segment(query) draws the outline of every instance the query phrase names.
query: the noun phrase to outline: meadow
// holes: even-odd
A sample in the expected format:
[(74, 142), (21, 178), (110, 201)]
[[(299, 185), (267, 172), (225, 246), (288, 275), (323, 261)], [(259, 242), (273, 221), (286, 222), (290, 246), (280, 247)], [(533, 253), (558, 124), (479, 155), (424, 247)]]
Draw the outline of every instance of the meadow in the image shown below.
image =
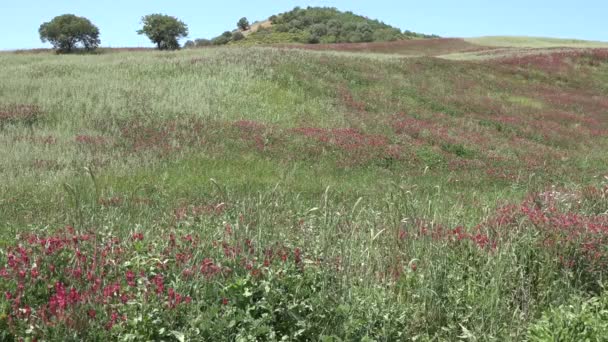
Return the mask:
[(563, 48), (509, 54), (461, 40), (420, 41), (338, 46), (314, 51), (284, 47), (224, 47), (167, 52), (145, 51), (109, 51), (95, 55), (56, 55), (49, 53), (0, 53), (0, 341), (33, 340), (321, 341), (566, 340), (605, 338), (608, 297), (604, 290), (608, 258), (608, 62), (608, 50)]

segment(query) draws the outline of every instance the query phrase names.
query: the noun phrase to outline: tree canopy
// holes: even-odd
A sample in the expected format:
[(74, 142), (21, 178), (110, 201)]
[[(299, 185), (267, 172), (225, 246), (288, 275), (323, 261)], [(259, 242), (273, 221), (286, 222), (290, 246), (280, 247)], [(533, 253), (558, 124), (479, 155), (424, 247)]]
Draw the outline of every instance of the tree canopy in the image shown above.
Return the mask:
[(161, 14), (153, 14), (142, 17), (143, 28), (137, 31), (140, 34), (146, 35), (160, 50), (172, 50), (179, 49), (179, 39), (188, 36), (188, 28), (186, 24), (175, 17)]
[(413, 33), (408, 31), (403, 32), (399, 29), (386, 24), (380, 21), (357, 15), (351, 12), (342, 12), (334, 8), (320, 7), (309, 7), (305, 9), (297, 7), (291, 11), (270, 17), (272, 24), (271, 31), (254, 32), (253, 37), (267, 35), (271, 32), (289, 34), (297, 41), (312, 43), (351, 43), (381, 41), (389, 41), (416, 38), (431, 38), (435, 36)]
[(39, 29), (40, 38), (42, 42), (50, 42), (57, 51), (67, 53), (72, 52), (75, 48), (82, 47), (88, 51), (96, 49), (100, 43), (99, 34), (99, 30), (91, 21), (86, 18), (77, 16), (72, 14), (66, 14), (56, 17), (49, 22), (43, 23)]
[(240, 30), (245, 31), (249, 29), (250, 28), (250, 24), (247, 18), (245, 16), (238, 21), (237, 26)]

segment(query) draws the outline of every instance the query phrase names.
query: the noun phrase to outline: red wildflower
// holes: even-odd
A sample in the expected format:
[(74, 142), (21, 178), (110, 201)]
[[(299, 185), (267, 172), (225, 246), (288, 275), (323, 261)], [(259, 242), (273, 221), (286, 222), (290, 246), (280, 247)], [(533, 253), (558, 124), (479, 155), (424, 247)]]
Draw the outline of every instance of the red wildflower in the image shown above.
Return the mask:
[(31, 269), (30, 274), (33, 279), (37, 278), (39, 276), (39, 272), (37, 268), (35, 268), (35, 267)]
[(155, 284), (156, 288), (156, 293), (158, 294), (162, 294), (164, 291), (164, 280), (162, 275), (158, 274), (153, 279), (153, 283)]
[(132, 270), (128, 270), (126, 273), (126, 276), (127, 282), (130, 287), (134, 287), (136, 286), (135, 279), (135, 274)]

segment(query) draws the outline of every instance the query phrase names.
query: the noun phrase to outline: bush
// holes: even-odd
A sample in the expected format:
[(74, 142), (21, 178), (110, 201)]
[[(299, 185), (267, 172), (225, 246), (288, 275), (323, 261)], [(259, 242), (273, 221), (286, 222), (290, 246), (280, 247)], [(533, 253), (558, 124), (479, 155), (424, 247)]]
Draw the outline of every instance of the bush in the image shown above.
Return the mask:
[(99, 36), (99, 29), (86, 18), (77, 16), (70, 14), (67, 14), (56, 17), (51, 21), (42, 24), (39, 29), (40, 39), (44, 42), (50, 42), (58, 52), (68, 53), (80, 46), (89, 51), (96, 49), (100, 43)]
[(202, 47), (209, 46), (213, 45), (212, 41), (208, 39), (196, 39), (194, 42), (196, 47)]
[(233, 42), (234, 41), (239, 41), (245, 39), (245, 37), (243, 33), (239, 31), (233, 33), (231, 38)]
[(211, 41), (213, 45), (223, 45), (227, 44), (231, 41), (233, 36), (232, 32), (228, 31), (226, 31), (219, 36), (215, 38)]

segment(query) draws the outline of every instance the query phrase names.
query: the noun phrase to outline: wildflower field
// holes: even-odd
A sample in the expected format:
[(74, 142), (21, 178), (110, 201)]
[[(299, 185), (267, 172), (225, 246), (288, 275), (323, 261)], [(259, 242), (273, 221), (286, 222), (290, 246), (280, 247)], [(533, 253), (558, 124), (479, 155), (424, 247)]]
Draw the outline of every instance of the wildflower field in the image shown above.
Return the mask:
[[(515, 49), (483, 48), (464, 41), (450, 39), (394, 43), (396, 54), (389, 43), (301, 50), (293, 47), (224, 47), (173, 52), (109, 51), (95, 55), (56, 55), (44, 52), (0, 53), (0, 341), (282, 341), (522, 341), (601, 341), (608, 337), (606, 276), (608, 258), (608, 50), (596, 48)], [(458, 59), (439, 56), (461, 52)]]

